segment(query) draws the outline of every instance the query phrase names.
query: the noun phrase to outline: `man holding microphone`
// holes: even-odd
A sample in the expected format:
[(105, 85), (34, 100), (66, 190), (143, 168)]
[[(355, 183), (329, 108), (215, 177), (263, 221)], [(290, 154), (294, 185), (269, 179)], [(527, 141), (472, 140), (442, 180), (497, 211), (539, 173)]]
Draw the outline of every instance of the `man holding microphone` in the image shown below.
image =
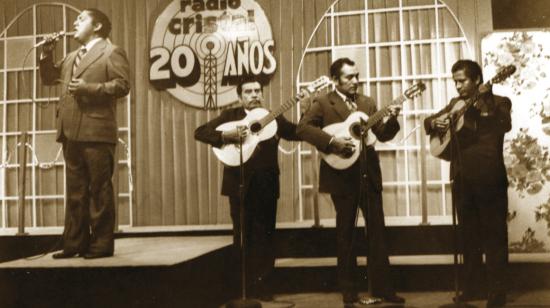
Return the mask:
[(63, 236), (63, 251), (53, 255), (54, 260), (79, 256), (89, 259), (112, 256), (114, 252), (115, 198), (111, 179), (116, 165), (115, 151), (118, 130), (116, 122), (116, 100), (127, 95), (130, 91), (129, 72), (129, 64), (124, 50), (112, 44), (107, 38), (111, 30), (111, 22), (104, 13), (96, 9), (84, 9), (74, 22), (75, 31), (74, 38), (82, 47), (70, 53), (59, 62), (54, 63), (53, 51), (59, 35), (55, 33), (45, 38), (40, 59), (40, 74), (43, 84), (50, 85), (63, 84), (56, 112), (57, 141), (63, 144), (63, 153), (66, 166), (66, 197), (65, 224)]

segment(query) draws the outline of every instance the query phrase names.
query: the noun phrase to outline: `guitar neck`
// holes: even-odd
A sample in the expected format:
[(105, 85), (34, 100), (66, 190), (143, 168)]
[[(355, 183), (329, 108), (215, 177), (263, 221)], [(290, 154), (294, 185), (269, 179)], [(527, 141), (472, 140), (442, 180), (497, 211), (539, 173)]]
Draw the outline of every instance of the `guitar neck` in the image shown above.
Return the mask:
[(293, 106), (295, 105), (298, 100), (298, 97), (293, 97), (280, 106), (258, 121), (260, 123), (261, 127), (264, 127), (280, 115), (288, 110)]
[(405, 100), (406, 102), (407, 98), (404, 94), (393, 100), (390, 104), (382, 108), (371, 116), (370, 116), (368, 120), (367, 119), (366, 128), (367, 130), (372, 128), (375, 124), (382, 120), (384, 117), (388, 115), (390, 110), (389, 107), (393, 105), (401, 105)]
[(454, 113), (455, 117), (458, 118), (462, 117), (468, 108), (473, 105), (473, 104), (479, 100), (480, 96), (490, 90), (492, 84), (492, 80), (490, 80), (480, 86), (479, 89), (478, 93), (473, 97), (465, 101), (465, 105), (460, 109)]

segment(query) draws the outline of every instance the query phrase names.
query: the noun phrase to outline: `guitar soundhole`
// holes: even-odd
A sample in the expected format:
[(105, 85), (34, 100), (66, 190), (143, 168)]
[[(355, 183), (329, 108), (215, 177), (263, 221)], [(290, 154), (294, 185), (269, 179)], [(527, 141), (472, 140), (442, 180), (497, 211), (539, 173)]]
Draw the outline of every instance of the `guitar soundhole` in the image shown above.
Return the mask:
[(350, 131), (350, 135), (356, 139), (360, 139), (361, 133), (361, 126), (359, 122), (356, 122), (351, 125), (350, 125), (349, 129)]
[(256, 133), (260, 131), (261, 129), (262, 128), (260, 123), (259, 122), (255, 122), (250, 125), (250, 129), (252, 133)]

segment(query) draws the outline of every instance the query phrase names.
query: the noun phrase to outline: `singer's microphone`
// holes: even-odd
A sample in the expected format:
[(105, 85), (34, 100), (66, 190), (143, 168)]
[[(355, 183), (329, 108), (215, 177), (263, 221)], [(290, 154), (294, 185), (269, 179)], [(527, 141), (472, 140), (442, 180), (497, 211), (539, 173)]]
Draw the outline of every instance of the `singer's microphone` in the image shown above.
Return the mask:
[[(53, 41), (54, 41), (61, 37), (67, 35), (71, 35), (75, 33), (71, 32), (68, 33), (64, 31), (61, 31), (53, 33), (52, 40)], [(45, 44), (48, 41), (45, 39), (35, 44), (34, 47), (36, 48)]]

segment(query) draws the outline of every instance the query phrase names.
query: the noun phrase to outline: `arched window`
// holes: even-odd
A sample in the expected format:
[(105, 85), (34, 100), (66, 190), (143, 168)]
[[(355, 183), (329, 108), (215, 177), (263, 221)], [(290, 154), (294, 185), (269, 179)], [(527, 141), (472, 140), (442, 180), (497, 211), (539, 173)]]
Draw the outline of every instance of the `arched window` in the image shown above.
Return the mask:
[[(456, 60), (473, 56), (460, 24), (446, 4), (438, 0), (348, 0), (334, 2), (318, 23), (310, 38), (302, 57), (296, 83), (300, 88), (320, 75), (326, 74), (331, 63), (338, 58), (348, 57), (355, 61), (360, 73), (361, 91), (377, 100), (379, 108), (389, 103), (417, 81), (422, 80), (428, 88), (421, 97), (405, 102), (399, 118), (401, 130), (391, 142), (377, 144), (376, 148), (379, 153), (382, 166), (384, 210), (390, 224), (416, 224), (427, 220), (432, 223), (440, 221), (449, 222), (451, 203), (450, 184), (448, 180), (448, 164), (429, 155), (427, 138), (422, 125), (424, 117), (435, 112), (447, 104), (450, 98), (456, 95), (450, 69)], [(310, 146), (302, 143), (299, 156), (300, 184), (300, 204), (302, 208), (318, 203), (329, 202), (329, 198), (307, 192), (316, 187), (318, 165), (315, 150)], [(324, 217), (331, 216), (323, 205), (325, 210)]]

